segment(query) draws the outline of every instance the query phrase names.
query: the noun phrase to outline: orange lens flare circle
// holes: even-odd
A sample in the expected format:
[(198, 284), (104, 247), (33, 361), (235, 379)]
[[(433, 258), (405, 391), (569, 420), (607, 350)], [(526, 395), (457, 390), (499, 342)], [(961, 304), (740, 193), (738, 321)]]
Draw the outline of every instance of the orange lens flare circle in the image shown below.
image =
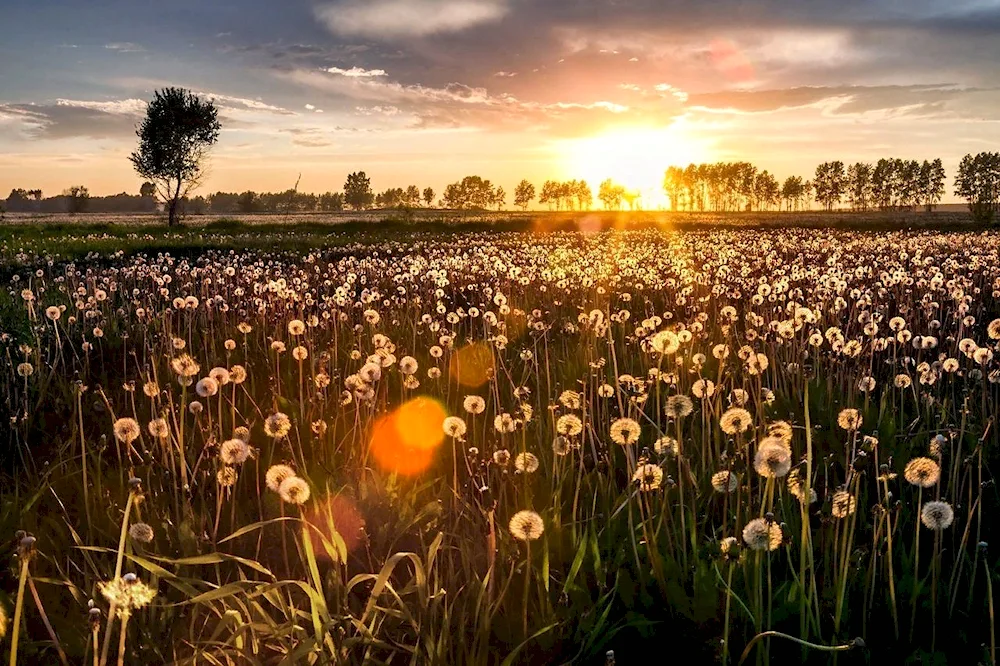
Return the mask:
[(371, 451), (378, 465), (385, 470), (407, 476), (413, 476), (428, 470), (433, 460), (433, 451), (444, 441), (443, 423), (448, 414), (440, 403), (430, 397), (417, 397), (405, 403), (395, 410), (377, 419), (373, 427)]

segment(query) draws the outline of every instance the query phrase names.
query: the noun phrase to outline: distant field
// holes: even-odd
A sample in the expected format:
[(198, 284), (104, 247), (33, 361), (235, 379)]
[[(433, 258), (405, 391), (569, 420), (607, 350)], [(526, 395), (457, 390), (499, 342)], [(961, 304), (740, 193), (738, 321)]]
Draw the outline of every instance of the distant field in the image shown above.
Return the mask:
[(587, 232), (660, 229), (689, 231), (803, 228), (872, 231), (924, 230), (929, 231), (978, 231), (988, 228), (972, 221), (969, 215), (957, 212), (852, 214), (824, 212), (723, 214), (652, 212), (465, 213), (453, 211), (415, 211), (411, 217), (392, 217), (383, 212), (225, 216), (190, 216), (180, 226), (167, 227), (162, 216), (137, 214), (127, 215), (85, 214), (76, 216), (10, 215), (0, 227), (0, 269), (4, 272), (46, 258), (57, 260), (123, 256), (138, 252), (164, 252), (189, 256), (207, 250), (257, 250), (301, 252), (335, 248), (360, 243), (376, 245), (395, 240), (431, 240), (438, 243), (448, 236), (471, 233), (532, 232)]
[[(389, 210), (328, 212), (278, 214), (211, 214), (186, 216), (183, 223), (187, 226), (201, 227), (220, 222), (238, 222), (248, 225), (344, 224), (353, 222), (462, 223), (521, 225), (533, 224), (560, 225), (576, 224), (582, 227), (656, 224), (683, 225), (812, 226), (906, 226), (973, 225), (972, 220), (964, 204), (947, 204), (929, 214), (923, 211), (873, 212), (857, 213), (844, 211), (750, 212), (714, 213), (710, 212), (636, 211), (631, 212), (587, 211), (464, 211), (433, 209), (416, 209), (408, 212)], [(93, 213), (78, 214), (8, 213), (1, 218), (5, 226), (30, 224), (47, 225), (73, 225), (106, 224), (138, 226), (165, 225), (166, 217), (162, 214), (136, 213), (119, 214)]]

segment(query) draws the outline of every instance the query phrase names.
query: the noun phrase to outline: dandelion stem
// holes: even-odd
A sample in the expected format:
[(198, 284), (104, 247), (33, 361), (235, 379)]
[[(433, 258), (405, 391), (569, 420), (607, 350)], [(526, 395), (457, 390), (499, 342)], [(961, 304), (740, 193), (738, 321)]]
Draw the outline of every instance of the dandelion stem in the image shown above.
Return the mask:
[(20, 564), (20, 571), (17, 596), (16, 600), (11, 639), (10, 658), (9, 662), (11, 666), (16, 666), (19, 637), (24, 601), (24, 595), (25, 587), (28, 576), (28, 561), (27, 557), (23, 557)]
[(864, 647), (863, 639), (857, 638), (847, 644), (829, 646), (814, 643), (777, 631), (764, 631), (754, 636), (744, 650), (738, 663), (742, 665), (751, 653), (756, 643), (766, 638), (783, 638), (799, 644), (806, 648), (812, 649), (825, 652), (837, 652), (848, 651), (857, 647)]

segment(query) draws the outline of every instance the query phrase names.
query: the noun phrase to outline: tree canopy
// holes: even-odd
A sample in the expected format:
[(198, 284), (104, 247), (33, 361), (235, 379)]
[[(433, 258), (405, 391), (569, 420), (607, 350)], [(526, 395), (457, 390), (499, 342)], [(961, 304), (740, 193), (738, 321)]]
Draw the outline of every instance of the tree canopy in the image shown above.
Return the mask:
[(221, 126), (218, 119), (218, 111), (213, 102), (204, 100), (191, 92), (181, 88), (168, 87), (154, 92), (154, 97), (147, 105), (146, 115), (137, 130), (140, 147), (129, 156), (134, 168), (141, 177), (154, 183), (162, 199), (167, 203), (169, 225), (177, 223), (178, 202), (199, 183), (208, 149), (217, 142)]

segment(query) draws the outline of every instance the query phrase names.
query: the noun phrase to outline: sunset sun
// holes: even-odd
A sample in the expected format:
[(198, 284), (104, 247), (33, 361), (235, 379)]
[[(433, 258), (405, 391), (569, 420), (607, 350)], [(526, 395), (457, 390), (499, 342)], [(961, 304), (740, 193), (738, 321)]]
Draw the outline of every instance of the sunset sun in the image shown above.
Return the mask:
[(643, 209), (667, 208), (669, 202), (662, 189), (665, 165), (683, 165), (705, 161), (711, 157), (705, 144), (693, 138), (679, 122), (669, 127), (633, 127), (613, 130), (589, 137), (567, 141), (561, 148), (563, 173), (567, 177), (585, 180), (595, 186), (609, 178), (630, 192), (639, 195)]

